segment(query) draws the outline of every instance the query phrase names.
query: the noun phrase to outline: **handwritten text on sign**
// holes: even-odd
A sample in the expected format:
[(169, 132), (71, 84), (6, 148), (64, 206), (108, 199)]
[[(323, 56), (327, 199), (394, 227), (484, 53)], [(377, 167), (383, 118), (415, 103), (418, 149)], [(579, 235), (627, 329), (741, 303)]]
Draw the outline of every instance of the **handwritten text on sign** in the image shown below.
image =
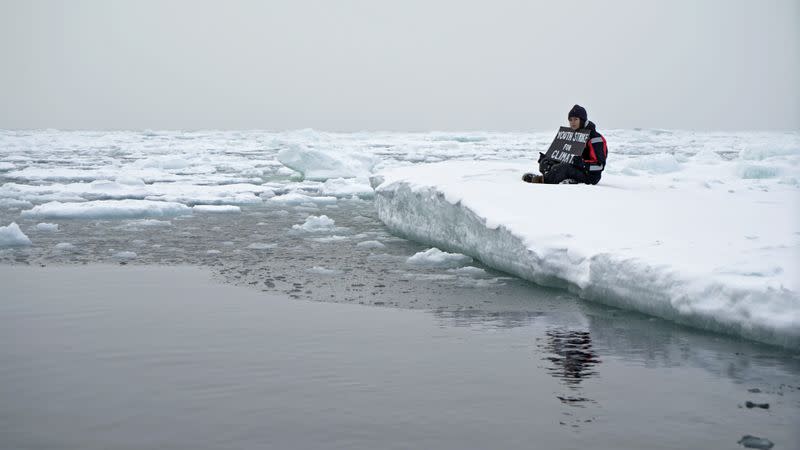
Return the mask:
[(558, 132), (554, 140), (545, 155), (545, 157), (555, 160), (567, 163), (571, 163), (574, 157), (580, 157), (582, 154), (589, 136), (589, 131), (585, 129), (573, 130), (568, 127), (561, 127)]

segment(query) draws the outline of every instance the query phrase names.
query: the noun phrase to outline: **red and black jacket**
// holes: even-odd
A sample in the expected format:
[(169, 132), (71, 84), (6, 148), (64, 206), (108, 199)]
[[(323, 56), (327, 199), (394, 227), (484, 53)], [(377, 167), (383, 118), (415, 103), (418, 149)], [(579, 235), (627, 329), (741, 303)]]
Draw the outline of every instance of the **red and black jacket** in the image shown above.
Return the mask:
[(607, 153), (607, 143), (604, 137), (596, 131), (596, 125), (592, 122), (588, 120), (584, 127), (590, 131), (589, 139), (583, 152), (582, 157), (585, 166), (585, 170), (591, 174), (594, 173), (599, 175), (605, 168)]

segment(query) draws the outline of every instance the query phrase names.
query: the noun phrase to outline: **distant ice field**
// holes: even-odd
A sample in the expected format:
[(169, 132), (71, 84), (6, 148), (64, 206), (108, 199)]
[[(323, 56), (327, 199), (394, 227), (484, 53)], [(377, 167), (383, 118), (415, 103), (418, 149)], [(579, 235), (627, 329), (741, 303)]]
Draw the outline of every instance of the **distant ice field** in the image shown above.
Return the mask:
[[(385, 220), (403, 221), (406, 210), (376, 210), (374, 202), (395, 209), (371, 188), (369, 179), (393, 173), (427, 173), (426, 184), (435, 188), (439, 175), (429, 163), (441, 163), (441, 180), (458, 180), (447, 188), (447, 195), (467, 193), (478, 184), (516, 183), (524, 170), (534, 171), (539, 151), (545, 151), (556, 131), (528, 133), (325, 133), (307, 129), (288, 132), (244, 131), (0, 131), (0, 263), (25, 264), (113, 262), (123, 264), (197, 264), (213, 266), (224, 279), (298, 297), (412, 307), (492, 308), (491, 292), (518, 290), (522, 299), (527, 282), (497, 270), (518, 273), (454, 243), (464, 235), (453, 222), (452, 242), (445, 234), (434, 240), (407, 241), (414, 235)], [(614, 249), (680, 280), (681, 267), (691, 266), (693, 274), (713, 273), (718, 289), (706, 292), (717, 296), (703, 304), (682, 302), (677, 308), (681, 314), (711, 316), (731, 305), (723, 293), (743, 288), (765, 295), (735, 304), (733, 313), (724, 316), (758, 316), (759, 324), (739, 322), (726, 330), (746, 337), (792, 347), (798, 343), (797, 263), (800, 228), (800, 133), (752, 132), (719, 133), (660, 130), (602, 130), (609, 143), (608, 168), (599, 189), (585, 188), (567, 200), (577, 208), (607, 208), (619, 218), (619, 229), (599, 231), (614, 235), (613, 243), (588, 241), (576, 224), (581, 214), (569, 215), (570, 224), (561, 224), (566, 206), (538, 193), (499, 202), (507, 211), (484, 218), (491, 227), (504, 227), (509, 217), (533, 216), (543, 227), (536, 233), (524, 233), (531, 248), (561, 248), (568, 256), (533, 280), (559, 286), (579, 286), (592, 299), (611, 288), (593, 289), (592, 280), (576, 271), (587, 248)], [(712, 223), (724, 235), (746, 222), (759, 232), (720, 240), (697, 256), (672, 244), (692, 241), (691, 226), (643, 229), (626, 228), (637, 214), (669, 214), (671, 202), (643, 210), (641, 206), (664, 198), (691, 203), (696, 213), (685, 217), (710, 231)], [(622, 277), (613, 305), (675, 320), (660, 307), (644, 308), (641, 301), (625, 297), (645, 274), (636, 264), (624, 266), (632, 280)], [(704, 265), (714, 251), (728, 264)], [(681, 320), (700, 328), (715, 321)], [(458, 161), (474, 162), (468, 175)], [(675, 287), (662, 278), (651, 286)], [(516, 165), (497, 170), (499, 164), (512, 162)], [(704, 292), (701, 285), (693, 284), (694, 292)], [(572, 231), (549, 233), (561, 227)]]

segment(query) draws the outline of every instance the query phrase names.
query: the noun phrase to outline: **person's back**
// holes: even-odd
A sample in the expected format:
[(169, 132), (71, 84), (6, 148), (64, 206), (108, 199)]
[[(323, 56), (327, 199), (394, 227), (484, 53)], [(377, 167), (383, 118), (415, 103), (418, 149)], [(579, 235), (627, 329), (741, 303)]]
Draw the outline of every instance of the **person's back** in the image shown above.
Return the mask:
[(582, 157), (589, 184), (597, 184), (600, 180), (602, 172), (605, 167), (607, 155), (607, 143), (604, 137), (596, 130), (596, 126), (593, 122), (586, 120), (585, 126), (581, 127), (590, 130), (590, 135), (583, 153)]

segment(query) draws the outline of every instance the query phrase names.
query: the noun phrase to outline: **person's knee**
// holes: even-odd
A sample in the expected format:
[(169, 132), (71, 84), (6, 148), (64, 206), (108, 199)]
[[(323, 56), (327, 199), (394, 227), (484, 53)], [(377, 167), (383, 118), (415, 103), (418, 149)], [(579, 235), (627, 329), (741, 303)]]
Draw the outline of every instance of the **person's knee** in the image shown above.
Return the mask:
[(561, 182), (565, 178), (566, 168), (565, 164), (557, 164), (551, 167), (549, 171), (544, 174), (544, 182), (547, 184), (557, 184)]

